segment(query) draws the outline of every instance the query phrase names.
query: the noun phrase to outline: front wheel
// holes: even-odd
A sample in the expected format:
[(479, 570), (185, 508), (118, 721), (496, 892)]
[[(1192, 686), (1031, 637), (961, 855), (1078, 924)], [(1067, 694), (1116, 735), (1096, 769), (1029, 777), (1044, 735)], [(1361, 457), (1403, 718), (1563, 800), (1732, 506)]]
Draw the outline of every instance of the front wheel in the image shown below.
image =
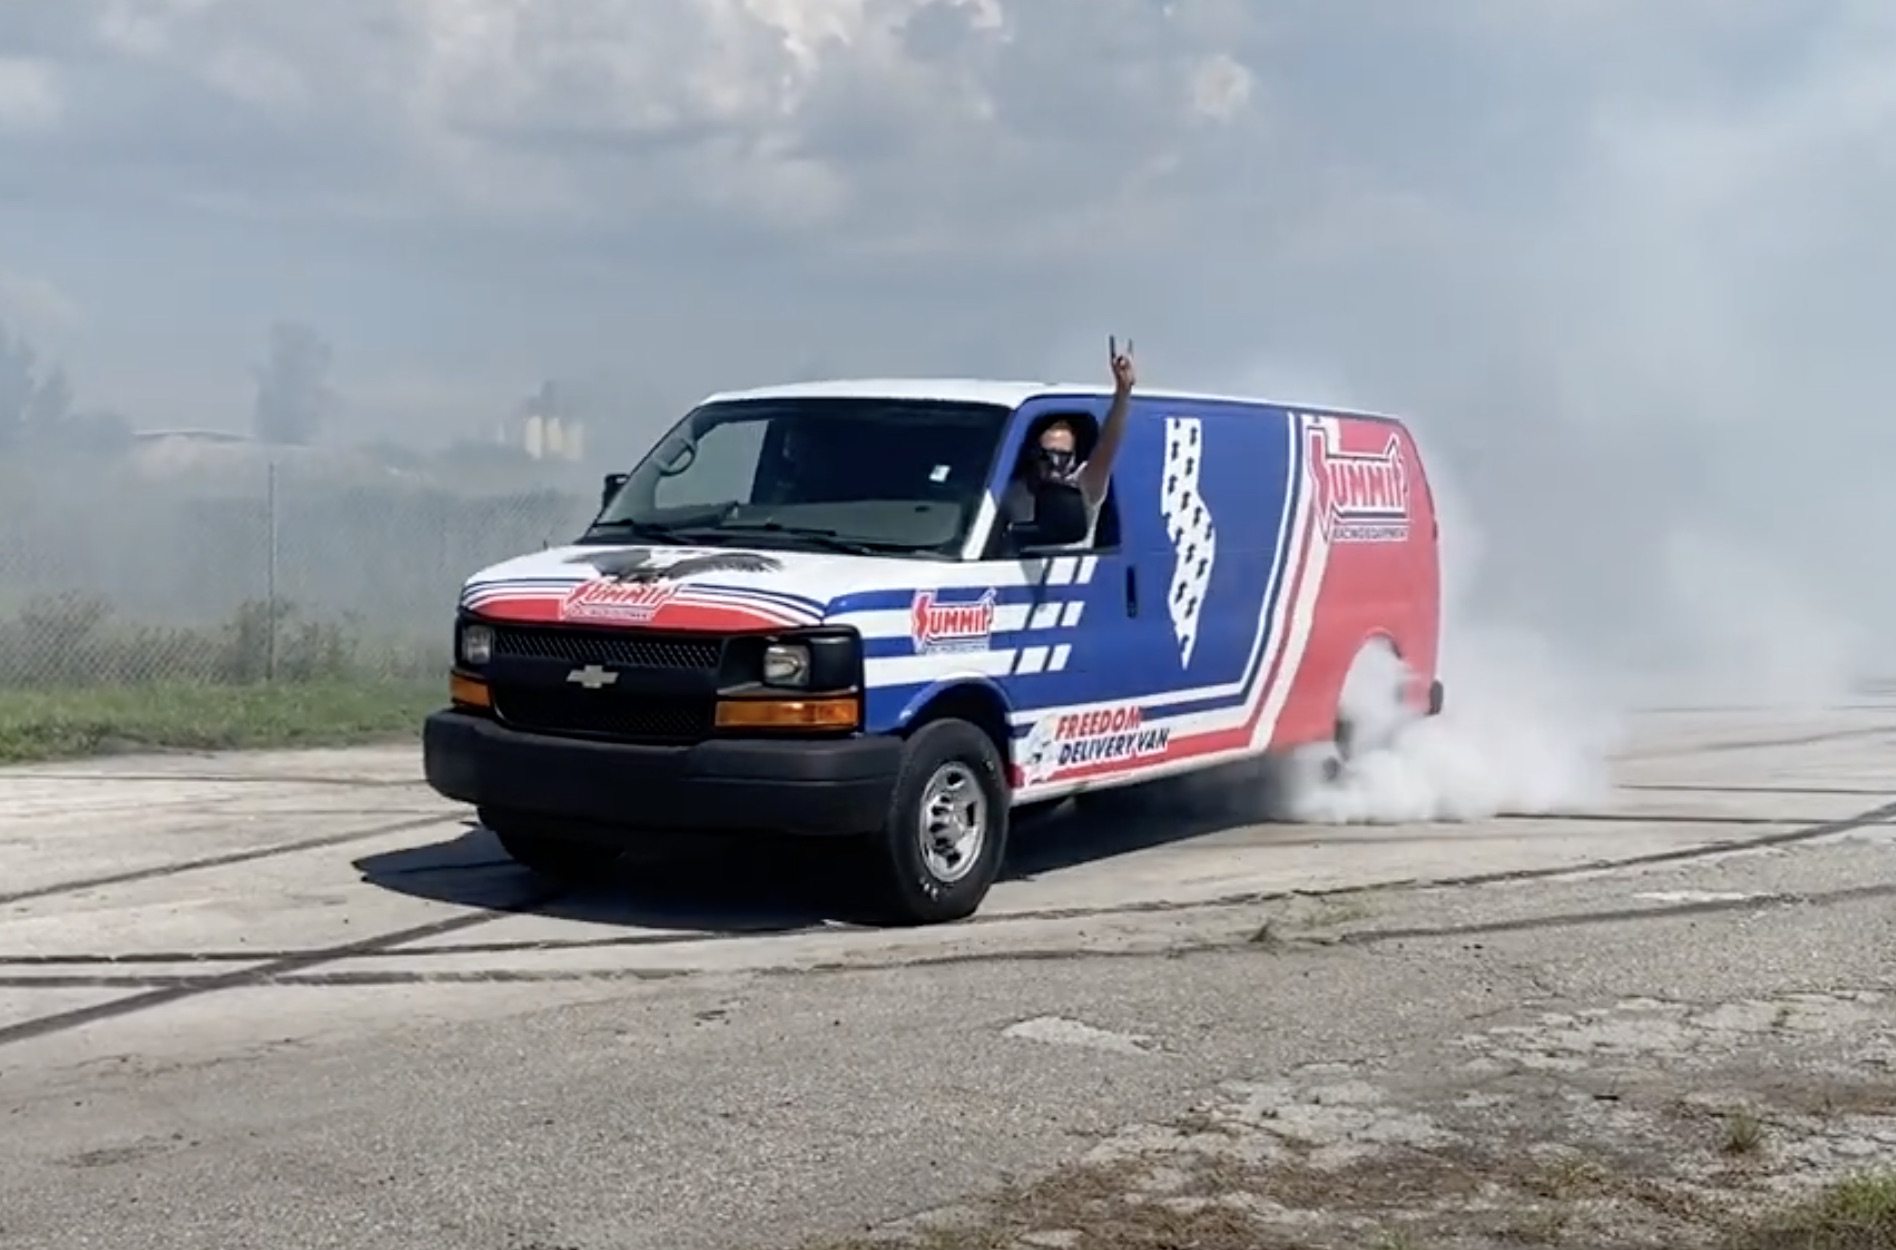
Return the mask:
[(963, 919), (976, 912), (1001, 869), (1010, 824), (1009, 799), (1002, 758), (992, 739), (974, 724), (946, 718), (923, 725), (909, 738), (884, 828), (872, 837), (868, 857), (875, 888), (877, 917), (894, 924), (934, 924)]

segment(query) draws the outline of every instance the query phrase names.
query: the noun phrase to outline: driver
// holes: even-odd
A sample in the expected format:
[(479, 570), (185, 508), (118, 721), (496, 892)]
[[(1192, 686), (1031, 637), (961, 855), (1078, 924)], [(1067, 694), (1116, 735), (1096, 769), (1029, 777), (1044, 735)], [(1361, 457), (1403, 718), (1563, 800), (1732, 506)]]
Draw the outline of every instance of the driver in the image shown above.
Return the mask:
[(1083, 540), (1071, 545), (1076, 548), (1092, 547), (1099, 514), (1109, 483), (1113, 463), (1124, 436), (1131, 392), (1136, 379), (1132, 357), (1133, 343), (1128, 339), (1126, 353), (1117, 352), (1116, 341), (1109, 338), (1109, 358), (1114, 381), (1114, 396), (1092, 455), (1083, 463), (1078, 461), (1076, 432), (1068, 421), (1057, 417), (1040, 431), (1037, 442), (1004, 493), (1001, 501), (1004, 518), (1010, 525), (1032, 524), (1037, 497), (1045, 485), (1056, 483), (1080, 489), (1088, 510), (1088, 530)]

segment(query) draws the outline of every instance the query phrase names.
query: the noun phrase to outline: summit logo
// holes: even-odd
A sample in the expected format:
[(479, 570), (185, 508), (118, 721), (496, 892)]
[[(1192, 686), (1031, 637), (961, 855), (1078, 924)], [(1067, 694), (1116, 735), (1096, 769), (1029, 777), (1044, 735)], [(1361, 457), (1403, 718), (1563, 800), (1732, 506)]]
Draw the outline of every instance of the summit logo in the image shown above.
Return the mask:
[(997, 595), (993, 589), (989, 589), (980, 598), (970, 602), (942, 602), (935, 590), (916, 593), (911, 606), (911, 635), (917, 652), (949, 650), (986, 650), (990, 644), (995, 620)]
[(1314, 483), (1318, 522), (1325, 539), (1333, 543), (1386, 543), (1407, 541), (1411, 529), (1410, 484), (1399, 438), (1392, 434), (1384, 447), (1375, 453), (1345, 452), (1336, 446), (1330, 426), (1311, 429), (1307, 437), (1309, 467)]

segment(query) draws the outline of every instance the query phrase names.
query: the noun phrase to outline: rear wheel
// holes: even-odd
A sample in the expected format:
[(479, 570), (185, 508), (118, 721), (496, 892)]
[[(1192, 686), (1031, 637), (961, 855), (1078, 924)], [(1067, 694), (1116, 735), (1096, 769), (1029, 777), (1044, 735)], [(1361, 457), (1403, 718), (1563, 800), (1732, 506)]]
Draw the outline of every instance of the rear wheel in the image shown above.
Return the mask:
[(1359, 755), (1391, 746), (1402, 726), (1414, 717), (1403, 698), (1409, 674), (1398, 650), (1386, 638), (1376, 638), (1360, 648), (1344, 678), (1330, 752), (1322, 765), (1326, 780), (1336, 781)]
[(589, 884), (605, 876), (620, 855), (620, 848), (558, 836), (539, 821), (518, 813), (482, 808), (478, 813), (479, 819), (512, 859), (539, 875), (564, 884)]
[(884, 828), (871, 837), (867, 856), (878, 919), (893, 924), (931, 924), (963, 919), (975, 913), (999, 873), (1010, 826), (1009, 797), (1001, 754), (989, 735), (968, 721), (944, 719), (924, 724), (909, 737)]

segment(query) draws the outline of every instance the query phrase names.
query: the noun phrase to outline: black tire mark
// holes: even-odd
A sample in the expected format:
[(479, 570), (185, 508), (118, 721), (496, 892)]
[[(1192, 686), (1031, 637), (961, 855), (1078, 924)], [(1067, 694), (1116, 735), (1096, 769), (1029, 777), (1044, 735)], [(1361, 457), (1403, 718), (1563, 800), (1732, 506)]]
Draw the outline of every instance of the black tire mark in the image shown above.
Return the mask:
[[(569, 950), (630, 949), (719, 942), (770, 936), (785, 937), (820, 931), (874, 931), (873, 927), (831, 920), (790, 926), (761, 923), (749, 928), (666, 930), (581, 939), (526, 939), (515, 941), (437, 945), (421, 951), (390, 949), (364, 953), (366, 958), (422, 959), (461, 955), (501, 955)], [(172, 951), (96, 954), (0, 955), (0, 968), (244, 964), (295, 958), (301, 951), (238, 948), (206, 951)], [(1206, 901), (1142, 901), (1079, 909), (1057, 909), (977, 915), (963, 924), (991, 924), (1022, 920), (1060, 920), (1241, 905), (1296, 896), (1302, 892), (1291, 891), (1260, 895), (1228, 896)], [(1581, 814), (1562, 816), (1561, 820), (1653, 823), (1780, 825), (1799, 823), (1791, 819), (1750, 817), (1631, 817), (1618, 814)], [(1330, 845), (1324, 838), (1271, 843), (1274, 848), (1295, 849)], [(1702, 854), (1752, 845), (1752, 839), (1689, 849)], [(483, 866), (504, 867), (513, 862), (499, 859)], [(1364, 845), (1377, 839), (1351, 839), (1351, 845)], [(1410, 839), (1393, 836), (1379, 841), (1397, 843)], [(1596, 871), (1592, 866), (1558, 871)], [(1546, 819), (1522, 815), (1511, 819)], [(1608, 860), (1607, 866), (1624, 861)]]
[(1778, 749), (1814, 745), (1831, 742), (1896, 734), (1896, 723), (1878, 726), (1826, 731), (1782, 738), (1740, 739), (1717, 741), (1691, 746), (1659, 747), (1610, 755), (1609, 760), (1616, 763), (1645, 762), (1684, 758), (1701, 755), (1729, 753), (1746, 750), (1774, 748)]
[[(695, 969), (619, 968), (592, 970), (565, 969), (432, 971), (424, 970), (355, 971), (274, 975), (245, 983), (245, 987), (258, 986), (329, 987), (368, 987), (427, 984), (495, 984), (581, 982), (590, 980), (637, 981), (673, 980), (698, 975)], [(141, 989), (164, 990), (202, 985), (202, 980), (182, 975), (153, 974), (116, 976), (0, 977), (0, 989)], [(7, 1040), (0, 1030), (0, 1045)]]
[[(1284, 947), (1314, 951), (1339, 947), (1368, 947), (1396, 942), (1492, 936), (1557, 929), (1678, 919), (1713, 914), (1762, 911), (1783, 907), (1822, 907), (1896, 896), (1896, 882), (1807, 894), (1768, 893), (1743, 898), (1565, 913), (1454, 925), (1355, 930), (1321, 937), (1287, 934), (1282, 940)], [(289, 972), (244, 978), (242, 983), (303, 987), (364, 987), (439, 984), (526, 984), (642, 982), (684, 979), (698, 974), (693, 969), (616, 967), (592, 970), (555, 969), (432, 972), (403, 970), (320, 973)], [(1119, 959), (1180, 958), (1239, 949), (1242, 943), (1218, 939), (1155, 949), (1092, 950), (1052, 947), (1003, 948), (938, 954), (902, 955), (749, 970), (757, 976), (785, 977), (1001, 962), (1040, 962)], [(45, 986), (50, 988), (161, 987), (142, 997), (182, 996), (227, 986), (199, 981), (181, 977), (152, 976), (113, 978), (3, 978), (0, 987)], [(15, 1039), (0, 1030), (0, 1046)]]
[[(471, 954), (514, 954), (547, 951), (655, 947), (703, 943), (708, 944), (763, 937), (782, 937), (824, 931), (852, 930), (858, 926), (819, 923), (792, 927), (762, 926), (755, 929), (699, 930), (672, 930), (584, 939), (538, 939), (432, 946), (419, 950), (389, 948), (363, 951), (358, 958), (418, 959)], [(255, 964), (295, 959), (306, 951), (229, 949), (199, 952), (137, 952), (122, 954), (50, 954), (0, 957), (0, 967), (125, 967), (203, 964)], [(38, 978), (27, 978), (25, 984), (51, 984)], [(88, 985), (100, 983), (87, 977), (81, 982)], [(13, 983), (0, 978), (0, 985)]]
[[(1790, 710), (1785, 704), (1698, 704), (1652, 705), (1628, 709), (1625, 715), (1630, 718), (1653, 716), (1759, 714), (1783, 714)], [(1887, 698), (1875, 698), (1876, 692), (1865, 692), (1869, 697), (1864, 701), (1826, 703), (1818, 710), (1824, 712), (1885, 712), (1896, 710), (1896, 706)]]
[(391, 788), (409, 788), (426, 786), (425, 778), (398, 779), (316, 775), (285, 774), (145, 773), (57, 773), (14, 769), (0, 772), (0, 781), (15, 780), (87, 783), (112, 782), (149, 782), (205, 784), (314, 785), (372, 789)]
[(1745, 839), (1669, 849), (1626, 858), (1595, 860), (1580, 864), (1504, 870), (1451, 877), (1409, 878), (1315, 890), (1289, 890), (1231, 895), (1184, 902), (1151, 901), (1104, 908), (1078, 908), (1015, 912), (1002, 915), (976, 915), (960, 924), (971, 925), (1017, 920), (1060, 920), (1248, 906), (1291, 899), (1349, 898), (1407, 889), (1443, 889), (1561, 879), (1661, 864), (1687, 862), (1780, 847), (1841, 835), (1896, 820), (1896, 800), (1851, 816)]
[[(1368, 947), (1399, 940), (1440, 939), (1606, 924), (1665, 920), (1717, 912), (1761, 911), (1780, 906), (1831, 906), (1875, 898), (1896, 897), (1896, 882), (1807, 895), (1761, 895), (1741, 900), (1720, 900), (1594, 912), (1580, 912), (1426, 929), (1356, 930), (1318, 938), (1289, 934), (1282, 939), (1284, 948), (1313, 952), (1349, 945)], [(965, 951), (888, 960), (833, 961), (800, 966), (756, 969), (756, 976), (778, 977), (1009, 962), (1054, 962), (1165, 958), (1180, 959), (1241, 949), (1243, 943), (1214, 939), (1155, 949), (1112, 949), (1093, 951), (1045, 947)]]
[[(1057, 908), (976, 914), (949, 929), (1030, 921), (1084, 920), (1254, 906), (1293, 899), (1345, 898), (1404, 889), (1445, 889), (1557, 879), (1667, 863), (1680, 863), (1789, 845), (1849, 833), (1896, 819), (1896, 800), (1851, 816), (1752, 838), (1670, 849), (1628, 858), (1595, 860), (1580, 864), (1506, 870), (1455, 877), (1409, 878), (1315, 890), (1286, 890), (1245, 893), (1190, 900), (1145, 900), (1100, 907)], [(768, 936), (789, 937), (816, 932), (877, 932), (873, 926), (826, 921), (800, 927), (626, 934), (603, 938), (543, 939), (437, 945), (420, 951), (394, 949), (406, 942), (381, 942), (346, 957), (418, 959), (457, 955), (490, 955), (665, 946), (720, 942)], [(0, 967), (125, 966), (202, 963), (289, 964), (311, 953), (299, 951), (233, 950), (204, 952), (143, 952), (121, 955), (84, 954), (0, 957)], [(543, 905), (549, 899), (488, 915), (491, 920)], [(51, 980), (35, 977), (13, 980), (51, 986)], [(97, 985), (96, 979), (81, 977), (74, 984)]]
[(1707, 899), (1652, 907), (1631, 907), (1545, 915), (1453, 925), (1354, 930), (1315, 940), (1288, 936), (1287, 943), (1320, 946), (1364, 946), (1403, 941), (1487, 936), (1658, 919), (1671, 919), (1724, 913), (1761, 911), (1777, 907), (1831, 905), (1896, 896), (1896, 882), (1808, 894), (1790, 893), (1764, 893), (1738, 898)]
[(1810, 817), (1740, 815), (1734, 814), (1699, 814), (1615, 812), (1564, 812), (1545, 814), (1517, 813), (1502, 813), (1491, 819), (1498, 821), (1549, 821), (1583, 823), (1627, 823), (1632, 824), (1746, 826), (1800, 824), (1809, 823)]
[[(1408, 881), (1403, 885), (1442, 888), (1551, 879), (1619, 869), (1689, 861), (1785, 846), (1853, 832), (1896, 819), (1896, 800), (1851, 816), (1737, 841), (1671, 849), (1618, 860), (1601, 860), (1587, 865), (1511, 870), (1455, 877)], [(1359, 890), (1334, 892), (1361, 893), (1383, 887), (1365, 887)]]
[(331, 834), (132, 870), (30, 889), (0, 896), (0, 907), (111, 886), (155, 880), (192, 872), (340, 845), (468, 819), (459, 813), (445, 813), (389, 823), (371, 828)]
[(556, 900), (564, 891), (555, 889), (535, 893), (507, 907), (474, 914), (464, 914), (346, 943), (308, 951), (214, 976), (177, 978), (144, 993), (0, 1027), (0, 1048), (78, 1028), (93, 1023), (127, 1016), (222, 990), (266, 983), (277, 978), (394, 946), (492, 923), (510, 915), (532, 911)]
[(1616, 788), (1632, 791), (1727, 794), (1752, 794), (1818, 796), (1881, 796), (1890, 792), (1885, 788), (1871, 787), (1782, 786), (1768, 785), (1659, 783), (1622, 783)]

